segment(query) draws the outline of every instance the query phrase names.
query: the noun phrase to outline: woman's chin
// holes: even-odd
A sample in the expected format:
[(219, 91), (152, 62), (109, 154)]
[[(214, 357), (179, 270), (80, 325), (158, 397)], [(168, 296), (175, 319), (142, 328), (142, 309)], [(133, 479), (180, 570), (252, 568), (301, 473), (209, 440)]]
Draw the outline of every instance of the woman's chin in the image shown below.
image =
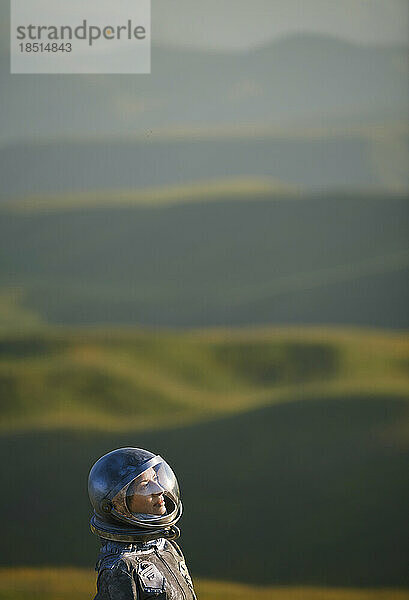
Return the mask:
[(152, 509), (153, 514), (160, 516), (164, 515), (166, 512), (166, 507), (165, 503), (163, 499), (161, 499), (153, 505)]

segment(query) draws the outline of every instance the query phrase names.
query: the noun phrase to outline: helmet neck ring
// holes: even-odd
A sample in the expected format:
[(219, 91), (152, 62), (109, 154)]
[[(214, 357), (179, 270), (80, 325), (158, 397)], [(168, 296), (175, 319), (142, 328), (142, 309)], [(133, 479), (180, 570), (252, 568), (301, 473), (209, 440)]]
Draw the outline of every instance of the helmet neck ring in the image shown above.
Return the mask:
[(134, 527), (130, 528), (103, 521), (94, 513), (90, 521), (90, 528), (93, 533), (101, 538), (111, 541), (130, 543), (143, 543), (162, 538), (169, 540), (176, 540), (180, 535), (180, 529), (174, 525), (150, 530)]

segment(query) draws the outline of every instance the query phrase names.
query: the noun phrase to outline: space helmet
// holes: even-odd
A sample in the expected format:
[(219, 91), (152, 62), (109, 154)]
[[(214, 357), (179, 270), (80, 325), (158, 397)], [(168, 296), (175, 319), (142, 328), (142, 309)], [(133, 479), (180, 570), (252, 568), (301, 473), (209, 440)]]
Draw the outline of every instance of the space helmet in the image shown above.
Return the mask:
[(128, 447), (114, 450), (99, 458), (90, 471), (88, 479), (88, 491), (94, 514), (91, 519), (91, 531), (104, 539), (127, 542), (143, 542), (161, 537), (173, 539), (179, 536), (179, 531), (175, 524), (180, 519), (182, 512), (179, 487), (175, 474), (163, 458), (148, 451), (138, 448)]

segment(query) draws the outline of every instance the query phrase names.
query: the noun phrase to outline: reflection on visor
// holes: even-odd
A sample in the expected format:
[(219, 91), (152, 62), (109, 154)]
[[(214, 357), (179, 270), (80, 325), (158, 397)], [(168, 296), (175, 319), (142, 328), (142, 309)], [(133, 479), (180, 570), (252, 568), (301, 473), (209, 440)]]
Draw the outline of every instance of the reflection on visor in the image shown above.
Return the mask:
[(157, 472), (153, 466), (141, 474), (129, 484), (127, 492), (127, 498), (137, 495), (142, 495), (146, 496), (154, 494), (160, 494), (166, 491), (166, 486), (162, 486), (165, 482), (159, 477)]

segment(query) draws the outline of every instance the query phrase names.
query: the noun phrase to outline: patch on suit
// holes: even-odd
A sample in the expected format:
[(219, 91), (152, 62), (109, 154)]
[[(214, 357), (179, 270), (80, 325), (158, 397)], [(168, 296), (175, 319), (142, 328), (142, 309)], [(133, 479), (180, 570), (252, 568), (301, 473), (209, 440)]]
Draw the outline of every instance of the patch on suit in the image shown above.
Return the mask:
[(159, 593), (163, 591), (165, 586), (165, 579), (158, 569), (155, 565), (147, 561), (142, 561), (138, 566), (138, 575), (143, 591), (150, 593)]

